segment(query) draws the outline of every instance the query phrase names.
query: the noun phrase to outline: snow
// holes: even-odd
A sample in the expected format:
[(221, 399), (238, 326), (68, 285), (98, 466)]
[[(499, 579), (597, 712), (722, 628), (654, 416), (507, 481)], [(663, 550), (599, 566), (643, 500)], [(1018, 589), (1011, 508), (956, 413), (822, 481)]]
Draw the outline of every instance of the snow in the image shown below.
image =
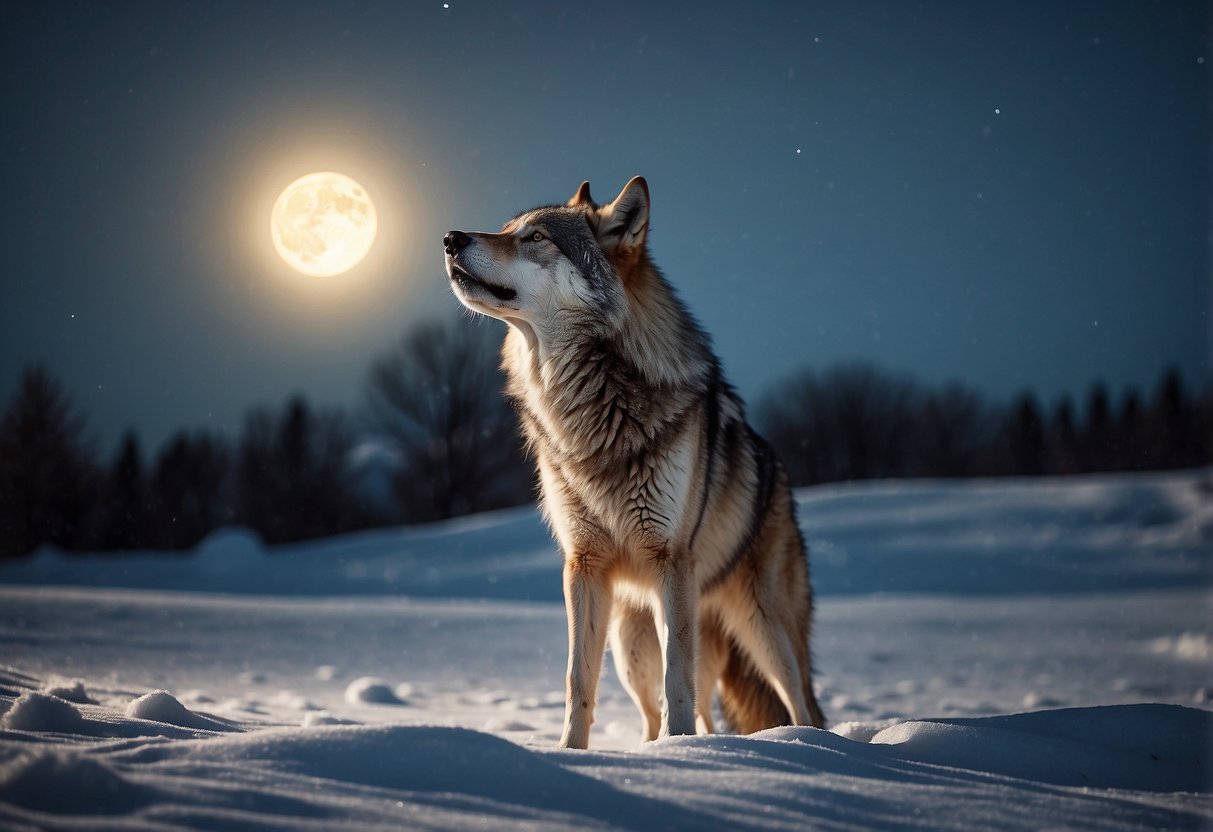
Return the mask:
[(589, 752), (555, 750), (563, 713), (564, 631), (558, 557), (533, 510), (507, 511), (423, 528), (386, 530), (268, 550), (246, 530), (222, 529), (189, 555), (68, 556), (51, 550), (0, 569), (0, 828), (159, 829), (602, 828), (738, 829), (1213, 828), (1213, 491), (1210, 471), (1029, 481), (881, 483), (808, 489), (799, 495), (819, 595), (814, 640), (818, 689), (833, 730), (781, 727), (749, 736), (686, 737), (640, 744), (638, 716), (607, 665)]
[(1213, 713), (1167, 705), (1141, 704), (1058, 710), (984, 718), (902, 722), (878, 732), (869, 742), (893, 746), (897, 758), (963, 769), (989, 771), (1014, 778), (1061, 785), (1110, 789), (1197, 792), (1210, 786), (1205, 757), (1210, 748), (1188, 741), (1192, 736), (1213, 739)]
[[(1035, 593), (1065, 593), (1213, 585), (1213, 559), (1207, 556), (1213, 533), (1213, 483), (1194, 474), (1156, 474), (1122, 478), (1089, 477), (986, 481), (978, 487), (949, 482), (867, 483), (808, 489), (801, 493), (799, 512), (810, 542), (814, 586), (819, 596), (884, 592), (983, 595)], [(80, 585), (270, 595), (358, 595), (561, 601), (561, 578), (551, 539), (534, 508), (521, 508), (413, 528), (380, 530), (268, 549), (247, 529), (218, 529), (192, 553), (107, 555), (95, 558), (45, 549), (25, 561), (0, 565), (0, 582)]]
[(0, 728), (22, 731), (63, 733), (70, 734), (86, 734), (86, 723), (80, 712), (67, 701), (54, 696), (37, 692), (27, 692), (15, 700), (0, 720)]
[(150, 720), (180, 727), (212, 731), (225, 731), (235, 729), (231, 724), (190, 711), (168, 691), (158, 690), (138, 697), (125, 708), (125, 716), (132, 719)]
[[(345, 688), (345, 701), (353, 704), (362, 703), (389, 705), (403, 705), (408, 704), (391, 686), (376, 678), (367, 676), (354, 680)], [(407, 690), (409, 686), (401, 684), (400, 688)]]
[(43, 692), (56, 698), (79, 704), (98, 704), (88, 696), (82, 680), (77, 679), (68, 681), (53, 681), (44, 688)]

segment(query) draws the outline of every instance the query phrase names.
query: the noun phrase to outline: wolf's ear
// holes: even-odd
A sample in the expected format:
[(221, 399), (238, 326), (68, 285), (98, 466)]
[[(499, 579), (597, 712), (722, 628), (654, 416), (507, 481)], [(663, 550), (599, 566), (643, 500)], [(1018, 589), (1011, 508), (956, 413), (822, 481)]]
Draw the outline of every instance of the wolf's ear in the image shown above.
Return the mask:
[(567, 207), (575, 207), (583, 205), (594, 207), (594, 204), (590, 194), (590, 186), (588, 181), (583, 181), (576, 192), (570, 200), (566, 203)]
[(637, 176), (629, 181), (615, 200), (599, 209), (596, 236), (600, 247), (609, 255), (625, 256), (642, 251), (645, 244), (649, 222), (650, 200), (647, 184), (643, 177)]

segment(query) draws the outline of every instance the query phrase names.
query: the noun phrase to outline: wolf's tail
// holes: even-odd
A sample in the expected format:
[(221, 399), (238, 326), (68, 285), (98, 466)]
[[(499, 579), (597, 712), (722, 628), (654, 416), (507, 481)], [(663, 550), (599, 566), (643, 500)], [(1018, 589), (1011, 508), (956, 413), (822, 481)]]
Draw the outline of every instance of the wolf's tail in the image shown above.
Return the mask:
[[(773, 727), (792, 724), (791, 716), (778, 695), (736, 645), (731, 643), (727, 660), (720, 679), (719, 691), (722, 716), (729, 730), (741, 734), (747, 734)], [(815, 727), (825, 727), (825, 721), (814, 695), (806, 668), (804, 683), (812, 721)]]
[(741, 734), (746, 734), (772, 727), (789, 724), (791, 720), (788, 711), (774, 690), (735, 644), (730, 644), (728, 656), (720, 680), (720, 702), (723, 719), (731, 731)]

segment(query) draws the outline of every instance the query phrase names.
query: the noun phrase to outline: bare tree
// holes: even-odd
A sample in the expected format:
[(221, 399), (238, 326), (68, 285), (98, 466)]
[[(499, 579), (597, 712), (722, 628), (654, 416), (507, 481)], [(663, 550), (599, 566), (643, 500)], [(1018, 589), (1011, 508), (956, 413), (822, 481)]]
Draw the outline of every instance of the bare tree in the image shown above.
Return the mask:
[(759, 406), (757, 420), (784, 460), (794, 484), (908, 475), (911, 463), (910, 440), (917, 421), (922, 395), (913, 381), (864, 364), (838, 366), (821, 376), (811, 371), (801, 372), (766, 395)]
[(984, 453), (991, 443), (996, 430), (996, 421), (980, 395), (956, 382), (928, 393), (918, 406), (918, 414), (912, 430), (912, 439), (908, 451), (912, 459), (911, 474), (921, 476), (962, 477), (976, 475)]
[(516, 417), (503, 397), (504, 375), (499, 369), (497, 353), (502, 335), (494, 321), (472, 322), (429, 322), (405, 334), (395, 347), (380, 357), (371, 368), (366, 398), (372, 425), (395, 446), (401, 463), (394, 485), (404, 520), (413, 522), (434, 520), (526, 502), (532, 494), (530, 469), (522, 457)]

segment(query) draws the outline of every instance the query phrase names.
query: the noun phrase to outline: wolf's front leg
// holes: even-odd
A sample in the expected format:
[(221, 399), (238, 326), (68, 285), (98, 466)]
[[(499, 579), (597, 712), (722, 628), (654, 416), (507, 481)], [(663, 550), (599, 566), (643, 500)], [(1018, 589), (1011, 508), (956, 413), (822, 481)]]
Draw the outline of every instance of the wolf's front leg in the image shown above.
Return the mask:
[(559, 746), (567, 748), (587, 748), (596, 700), (596, 691), (602, 667), (610, 614), (611, 596), (602, 571), (588, 555), (566, 556), (564, 567), (564, 591), (568, 624), (569, 648), (566, 684), (566, 706), (564, 730)]
[(696, 642), (698, 631), (696, 586), (688, 558), (680, 560), (668, 558), (663, 565), (661, 580), (661, 599), (655, 611), (657, 630), (663, 652), (665, 698), (662, 720), (662, 736), (696, 734), (695, 710)]

